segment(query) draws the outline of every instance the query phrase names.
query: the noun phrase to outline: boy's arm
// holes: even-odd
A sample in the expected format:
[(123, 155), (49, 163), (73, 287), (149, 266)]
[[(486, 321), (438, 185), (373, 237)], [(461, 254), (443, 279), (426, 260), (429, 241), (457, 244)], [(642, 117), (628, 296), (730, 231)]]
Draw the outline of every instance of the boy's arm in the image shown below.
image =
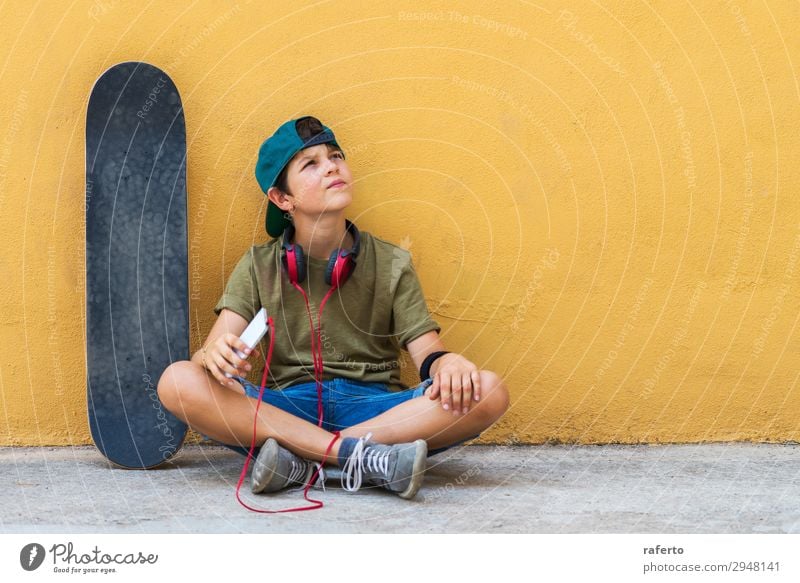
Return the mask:
[[(425, 358), (430, 354), (437, 351), (444, 351), (445, 349), (441, 341), (437, 332), (434, 330), (421, 335), (407, 343), (406, 348), (418, 371), (420, 370)], [(433, 375), (441, 359), (435, 360), (431, 368), (431, 375)]]
[[(448, 353), (436, 359), (431, 366), (430, 373), (433, 382), (428, 395), (430, 399), (434, 400), (441, 395), (441, 402), (443, 409), (448, 410), (452, 409), (453, 415), (466, 414), (474, 401), (478, 401), (480, 397), (480, 376), (477, 366), (461, 355), (454, 353)], [(446, 350), (436, 331), (430, 331), (408, 342), (406, 346), (411, 358), (419, 371), (425, 358), (431, 353)]]

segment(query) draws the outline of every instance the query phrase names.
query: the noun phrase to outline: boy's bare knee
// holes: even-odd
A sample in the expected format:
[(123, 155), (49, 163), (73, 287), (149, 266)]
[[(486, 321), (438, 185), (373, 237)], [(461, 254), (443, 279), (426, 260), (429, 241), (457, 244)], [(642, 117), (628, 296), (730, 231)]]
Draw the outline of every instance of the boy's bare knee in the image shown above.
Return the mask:
[(507, 410), (510, 404), (510, 398), (506, 384), (496, 373), (486, 370), (480, 370), (480, 403), (476, 410), (482, 410), (483, 415), (489, 423), (493, 423), (501, 417)]
[(190, 361), (176, 361), (167, 367), (158, 382), (157, 391), (159, 398), (166, 408), (173, 412), (180, 407), (185, 407), (187, 400), (192, 398), (193, 394), (197, 392), (199, 375), (201, 375), (200, 366)]

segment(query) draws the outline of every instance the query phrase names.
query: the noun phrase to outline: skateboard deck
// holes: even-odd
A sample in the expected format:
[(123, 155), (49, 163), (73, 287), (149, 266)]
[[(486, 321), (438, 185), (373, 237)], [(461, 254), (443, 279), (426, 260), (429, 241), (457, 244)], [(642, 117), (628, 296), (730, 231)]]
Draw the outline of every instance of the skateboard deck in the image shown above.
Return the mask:
[(183, 442), (188, 427), (164, 408), (155, 389), (163, 372), (172, 362), (189, 358), (187, 214), (185, 121), (181, 100), (175, 85), (162, 70), (142, 62), (125, 62), (110, 68), (96, 81), (89, 99), (86, 126), (86, 311), (88, 415), (92, 438), (101, 453), (119, 467), (142, 469), (156, 467), (176, 454)]

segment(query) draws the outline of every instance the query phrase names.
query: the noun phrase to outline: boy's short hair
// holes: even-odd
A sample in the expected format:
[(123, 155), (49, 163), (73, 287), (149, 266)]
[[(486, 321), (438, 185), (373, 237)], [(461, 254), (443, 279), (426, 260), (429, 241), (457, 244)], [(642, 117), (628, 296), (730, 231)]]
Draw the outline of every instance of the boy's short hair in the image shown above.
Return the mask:
[[(272, 136), (263, 142), (260, 148), (255, 170), (255, 176), (262, 190), (266, 195), (270, 187), (275, 186), (286, 192), (286, 169), (289, 162), (297, 152), (317, 144), (331, 144), (340, 151), (342, 151), (332, 131), (313, 116), (306, 116), (288, 121), (281, 125)], [(270, 201), (267, 208), (266, 219), (266, 230), (271, 237), (279, 237), (290, 221), (282, 210)]]

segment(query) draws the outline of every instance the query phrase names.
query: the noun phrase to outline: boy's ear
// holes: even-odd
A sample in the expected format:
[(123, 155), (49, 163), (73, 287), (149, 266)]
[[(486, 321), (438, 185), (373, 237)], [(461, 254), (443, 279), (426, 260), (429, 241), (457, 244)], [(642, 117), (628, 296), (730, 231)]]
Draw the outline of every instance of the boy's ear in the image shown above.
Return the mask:
[(293, 210), (293, 204), (288, 199), (288, 195), (277, 187), (273, 186), (268, 189), (267, 194), (269, 200), (275, 204), (279, 208), (284, 211), (289, 211)]

